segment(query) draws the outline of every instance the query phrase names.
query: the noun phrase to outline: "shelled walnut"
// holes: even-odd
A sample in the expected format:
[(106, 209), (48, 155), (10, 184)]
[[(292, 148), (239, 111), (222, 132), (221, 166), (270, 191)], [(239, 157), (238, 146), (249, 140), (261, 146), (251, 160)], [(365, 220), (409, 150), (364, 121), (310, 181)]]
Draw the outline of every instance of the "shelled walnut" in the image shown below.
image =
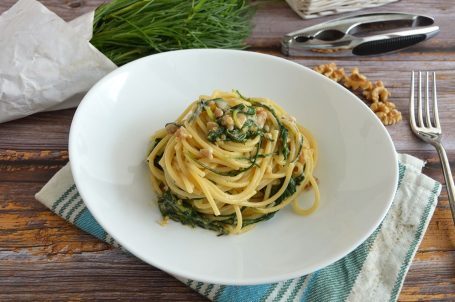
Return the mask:
[(383, 82), (379, 80), (373, 85), (370, 88), (363, 91), (363, 95), (364, 95), (366, 99), (372, 102), (388, 102), (390, 95), (391, 95), (388, 89), (384, 86)]
[(326, 54), (338, 52), (343, 50), (345, 50), (341, 48), (325, 49), (315, 48), (310, 50), (313, 52), (317, 53), (321, 53)]
[(395, 104), (389, 101), (390, 93), (382, 81), (377, 81), (373, 84), (365, 75), (361, 74), (358, 68), (353, 68), (350, 76), (346, 76), (342, 68), (337, 68), (336, 63), (330, 63), (321, 65), (315, 67), (314, 70), (328, 77), (337, 82), (341, 82), (344, 86), (353, 91), (358, 90), (362, 90), (362, 94), (366, 100), (372, 102), (371, 109), (380, 119), (384, 125), (392, 125), (402, 120), (402, 114), (396, 108)]
[(402, 120), (402, 114), (396, 108), (395, 104), (391, 102), (373, 102), (370, 107), (373, 112), (377, 115), (384, 125), (390, 125), (395, 124), (400, 121)]
[(345, 77), (344, 80), (344, 86), (353, 90), (361, 89), (364, 90), (371, 89), (372, 85), (371, 81), (368, 80), (365, 75), (360, 74), (359, 69), (357, 68), (353, 68), (349, 77)]
[(328, 63), (330, 64), (325, 64), (317, 66), (313, 69), (317, 72), (320, 73), (329, 78), (337, 82), (342, 81), (345, 77), (345, 73), (343, 68), (338, 68), (336, 64), (334, 63)]

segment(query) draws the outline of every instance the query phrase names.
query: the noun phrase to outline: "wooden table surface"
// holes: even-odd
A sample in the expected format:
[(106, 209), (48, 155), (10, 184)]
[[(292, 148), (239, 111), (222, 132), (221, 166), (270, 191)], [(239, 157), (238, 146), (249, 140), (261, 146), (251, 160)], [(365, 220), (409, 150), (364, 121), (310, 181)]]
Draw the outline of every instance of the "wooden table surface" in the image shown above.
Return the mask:
[[(118, 249), (113, 248), (76, 228), (55, 215), (34, 199), (34, 195), (68, 160), (68, 134), (74, 109), (54, 112), (42, 113), (0, 125), (0, 300), (77, 300), (110, 299), (124, 300), (133, 299), (180, 301), (204, 301), (205, 299), (165, 273)], [(333, 61), (347, 69), (357, 66), (372, 80), (383, 80), (391, 90), (393, 99), (407, 121), (410, 70), (437, 70), (444, 141), (453, 171), (455, 171), (455, 32), (454, 28), (455, 4), (453, 0), (429, 0), (403, 1), (369, 11), (410, 11), (434, 16), (441, 27), (441, 33), (431, 40), (399, 53), (385, 56), (365, 58), (342, 56)], [(399, 300), (404, 301), (455, 300), (455, 229), (452, 222), (446, 191), (443, 187), (437, 208), (407, 276)], [(279, 43), (283, 34), (323, 20), (302, 21), (282, 2), (270, 4), (258, 10), (254, 20), (255, 28), (249, 42), (253, 50), (280, 56)], [(444, 183), (439, 160), (432, 147), (419, 141), (411, 134), (407, 122), (403, 121), (397, 125), (387, 127), (399, 152), (408, 153), (428, 161), (424, 173)], [(96, 8), (103, 0), (42, 0), (44, 4), (64, 19), (69, 20)], [(301, 64), (310, 67), (333, 60), (318, 54), (310, 54), (291, 59)], [(1, 0), (0, 13), (9, 8), (17, 0)]]

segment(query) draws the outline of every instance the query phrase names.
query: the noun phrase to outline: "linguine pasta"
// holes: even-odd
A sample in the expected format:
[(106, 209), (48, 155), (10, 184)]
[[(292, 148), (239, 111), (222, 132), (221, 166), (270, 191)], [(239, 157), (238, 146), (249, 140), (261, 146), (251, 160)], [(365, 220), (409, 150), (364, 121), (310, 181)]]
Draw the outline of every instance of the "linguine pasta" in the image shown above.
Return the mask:
[[(265, 98), (246, 98), (237, 91), (229, 92), (216, 91), (210, 96), (202, 96), (188, 107), (175, 122), (167, 124), (165, 128), (157, 131), (152, 137), (153, 147), (147, 159), (153, 189), (159, 196), (158, 205), (165, 221), (171, 219), (187, 225), (213, 230), (221, 234), (241, 233), (248, 230), (258, 222), (270, 219), (276, 212), (292, 203), (293, 210), (299, 215), (308, 215), (315, 211), (319, 202), (319, 194), (318, 185), (313, 174), (318, 155), (316, 142), (310, 133), (273, 101)], [(296, 197), (306, 188), (314, 190), (314, 200), (309, 208), (301, 208)]]

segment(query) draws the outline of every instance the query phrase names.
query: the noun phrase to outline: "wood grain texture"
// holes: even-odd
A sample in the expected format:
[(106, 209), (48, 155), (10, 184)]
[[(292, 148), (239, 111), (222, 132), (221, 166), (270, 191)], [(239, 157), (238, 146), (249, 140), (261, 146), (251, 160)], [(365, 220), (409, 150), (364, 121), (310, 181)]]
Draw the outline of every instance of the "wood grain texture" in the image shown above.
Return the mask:
[[(455, 53), (455, 38), (451, 31), (452, 19), (455, 12), (455, 6), (452, 1), (412, 0), (401, 0), (401, 1), (383, 6), (364, 10), (361, 12), (390, 11), (409, 12), (427, 14), (435, 17), (437, 23), (441, 28), (441, 32), (431, 40), (395, 54), (379, 57), (380, 60), (407, 60), (417, 58), (420, 60), (447, 60), (449, 55)], [(260, 6), (254, 19), (254, 28), (251, 36), (248, 40), (248, 44), (253, 47), (278, 49), (283, 35), (289, 32), (334, 18), (336, 16), (332, 16), (308, 20), (303, 20), (289, 8), (284, 1), (272, 1), (272, 3)], [(98, 6), (107, 1), (101, 0), (40, 0), (40, 2), (67, 21), (71, 20), (76, 17), (93, 10)], [(0, 13), (11, 7), (17, 0), (2, 0), (0, 3)], [(320, 57), (320, 54), (309, 52), (304, 55), (309, 56)], [(349, 14), (339, 14), (336, 17), (341, 17)], [(355, 57), (349, 57), (350, 59), (357, 60)], [(340, 55), (345, 58), (344, 54)]]
[[(41, 204), (35, 201), (33, 195), (40, 189), (43, 184), (18, 182), (19, 183), (0, 183), (0, 192), (6, 192), (0, 196), (0, 248), (33, 248), (36, 253), (44, 255), (69, 254), (82, 251), (86, 252), (97, 251), (110, 248), (93, 237), (78, 230), (65, 221), (49, 211)], [(437, 251), (455, 251), (455, 228), (452, 223), (450, 210), (448, 206), (447, 195), (442, 193), (440, 200), (420, 248), (420, 252)]]
[[(453, 105), (455, 93), (455, 55), (454, 60), (445, 62), (437, 61), (409, 61), (403, 62), (367, 60), (363, 59), (357, 62), (338, 60), (331, 60), (348, 71), (354, 67), (359, 67), (360, 71), (373, 81), (383, 80), (385, 85), (389, 88), (392, 95), (391, 100), (396, 103), (398, 109), (403, 112), (404, 121), (408, 119), (409, 88), (411, 70), (435, 70), (438, 74), (438, 91), (441, 123), (444, 131), (443, 142), (448, 152), (455, 151), (455, 131), (449, 131), (455, 128), (455, 109)], [(30, 149), (65, 150), (67, 146), (69, 129), (74, 109), (62, 110), (57, 114), (51, 112), (41, 113), (22, 119), (20, 123), (14, 121), (3, 124), (0, 128), (0, 149), (23, 149), (25, 146)], [(432, 146), (421, 141), (412, 134), (407, 122), (387, 127), (393, 139), (398, 151), (421, 150), (433, 150)], [(314, 58), (299, 58), (293, 61), (311, 68), (328, 61)], [(270, 53), (276, 55), (281, 55), (275, 51)]]
[[(119, 250), (114, 249), (98, 253), (82, 253), (74, 254), (69, 257), (43, 257), (23, 250), (18, 252), (0, 251), (0, 259), (2, 263), (0, 270), (0, 301), (20, 299), (46, 300), (59, 301), (70, 299), (86, 300), (99, 299), (133, 300), (142, 299), (150, 301), (207, 301), (172, 277)], [(415, 301), (419, 298), (423, 301), (449, 301), (455, 299), (455, 289), (452, 264), (455, 259), (455, 252), (419, 252), (414, 259), (414, 264), (407, 276), (410, 285), (404, 287), (400, 299), (402, 301)], [(421, 277), (422, 273), (428, 274), (428, 278), (423, 280)]]
[(7, 122), (0, 125), (0, 149), (5, 150), (19, 151), (25, 149), (32, 149), (41, 151), (58, 150), (67, 150), (69, 129), (75, 109), (69, 109), (67, 110), (61, 110), (57, 112), (48, 112), (40, 113), (21, 119), (20, 122), (16, 121)]
[[(398, 2), (375, 8), (363, 10), (362, 13), (375, 12), (379, 11), (382, 12), (392, 11), (417, 13), (430, 15), (434, 17), (437, 24), (441, 26), (441, 31), (437, 36), (430, 40), (397, 53), (385, 56), (377, 57), (378, 60), (391, 60), (395, 61), (400, 60), (406, 60), (418, 58), (418, 60), (447, 60), (451, 54), (455, 51), (455, 37), (452, 32), (453, 15), (455, 14), (455, 6), (452, 1), (410, 0), (403, 0)], [(253, 47), (278, 49), (283, 35), (290, 32), (325, 21), (336, 18), (333, 16), (315, 19), (305, 20), (300, 19), (293, 11), (289, 9), (285, 3), (278, 1), (259, 10), (255, 18), (255, 27), (251, 36), (248, 41)], [(307, 52), (303, 55), (310, 57), (320, 57), (320, 54), (312, 52)], [(335, 56), (347, 57), (345, 53), (336, 53)], [(339, 14), (335, 17), (340, 17), (348, 15), (353, 13)], [(346, 59), (359, 60), (355, 57), (349, 57)]]
[[(415, 257), (412, 265), (407, 275), (405, 283), (400, 296), (399, 301), (455, 301), (455, 268), (453, 264), (455, 261), (455, 251), (448, 252), (418, 252)], [(427, 278), (422, 278), (423, 274)]]
[(8, 301), (27, 300), (34, 301), (97, 300), (106, 299), (122, 301), (140, 300), (155, 301), (206, 301), (206, 300), (171, 276), (148, 265), (118, 249), (112, 249), (101, 252), (83, 252), (65, 256), (53, 257), (38, 255), (28, 250), (12, 251), (0, 251), (0, 289), (0, 301)]
[[(54, 112), (41, 113), (16, 121), (0, 124), (0, 301), (41, 300), (52, 301), (109, 300), (187, 301), (207, 301), (169, 275), (144, 263), (125, 252), (115, 249), (74, 227), (54, 214), (34, 199), (34, 195), (68, 160), (68, 135), (74, 109)], [(362, 58), (338, 54), (333, 58), (310, 52), (291, 59), (310, 68), (322, 63), (333, 61), (348, 70), (353, 67), (357, 67), (372, 80), (382, 79), (392, 92), (392, 99), (403, 113), (404, 120), (408, 118), (409, 70), (437, 70), (442, 122), (445, 136), (444, 140), (454, 172), (455, 166), (455, 35), (452, 24), (455, 8), (454, 1), (404, 0), (387, 6), (364, 11), (411, 11), (433, 15), (441, 28), (441, 33), (433, 39), (398, 53), (381, 57)], [(399, 301), (455, 301), (455, 232), (445, 190), (443, 189), (437, 208), (407, 276)], [(254, 51), (280, 56), (280, 41), (283, 34), (330, 18), (303, 21), (283, 3), (278, 1), (259, 8), (254, 20), (255, 27), (248, 41)], [(388, 128), (398, 151), (411, 154), (427, 161), (424, 173), (437, 180), (443, 182), (439, 159), (432, 147), (419, 141), (412, 135), (406, 122)], [(94, 9), (105, 1), (99, 0), (42, 0), (41, 2), (67, 21)], [(1, 0), (0, 13), (9, 8), (17, 0)]]

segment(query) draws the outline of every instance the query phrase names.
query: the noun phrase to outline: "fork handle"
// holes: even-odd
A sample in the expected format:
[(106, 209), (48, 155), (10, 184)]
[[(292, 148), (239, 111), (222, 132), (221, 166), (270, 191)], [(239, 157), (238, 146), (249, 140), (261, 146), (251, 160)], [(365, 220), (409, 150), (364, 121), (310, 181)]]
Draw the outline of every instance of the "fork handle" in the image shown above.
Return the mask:
[(454, 223), (455, 223), (455, 188), (454, 181), (452, 175), (451, 170), (445, 149), (443, 148), (442, 144), (437, 144), (436, 149), (439, 155), (443, 170), (444, 178), (445, 178), (446, 188), (448, 193), (448, 197)]

